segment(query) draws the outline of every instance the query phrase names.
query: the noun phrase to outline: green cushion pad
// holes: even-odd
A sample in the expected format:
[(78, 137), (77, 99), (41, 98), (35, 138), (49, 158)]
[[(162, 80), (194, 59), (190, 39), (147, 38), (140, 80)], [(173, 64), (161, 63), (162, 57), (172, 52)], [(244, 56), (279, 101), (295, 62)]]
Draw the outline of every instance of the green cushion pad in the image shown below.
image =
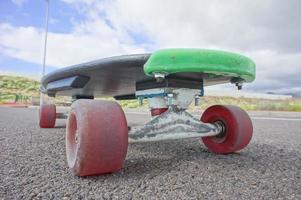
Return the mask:
[(223, 76), (227, 76), (240, 78), (247, 82), (252, 82), (255, 78), (255, 63), (250, 59), (242, 55), (234, 53), (222, 51), (202, 49), (163, 49), (157, 51), (153, 53), (144, 66), (144, 71), (146, 75), (153, 76), (154, 73), (161, 73), (170, 74), (186, 72), (204, 73), (212, 75)]

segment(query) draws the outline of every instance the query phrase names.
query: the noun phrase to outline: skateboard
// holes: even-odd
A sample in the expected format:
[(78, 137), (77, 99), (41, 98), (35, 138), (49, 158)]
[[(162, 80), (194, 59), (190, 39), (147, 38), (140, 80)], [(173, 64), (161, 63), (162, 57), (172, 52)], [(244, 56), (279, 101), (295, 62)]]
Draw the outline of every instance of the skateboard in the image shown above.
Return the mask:
[[(252, 137), (253, 129), (251, 120), (247, 113), (238, 107), (230, 105), (216, 105), (206, 108), (199, 120), (186, 111), (191, 103), (199, 104), (200, 99), (204, 94), (205, 86), (227, 83), (235, 84), (236, 88), (241, 89), (244, 83), (252, 82), (255, 78), (255, 65), (253, 61), (245, 56), (234, 53), (222, 51), (201, 49), (162, 49), (150, 54), (137, 54), (111, 57), (60, 69), (45, 75), (42, 79), (41, 93), (42, 98), (39, 110), (39, 124), (41, 128), (53, 128), (57, 118), (67, 118), (66, 133), (66, 156), (68, 165), (76, 176), (84, 176), (116, 172), (122, 168), (127, 152), (129, 142), (147, 142), (176, 139), (191, 138), (200, 138), (209, 151), (219, 154), (227, 154), (244, 149), (249, 143)], [(128, 127), (124, 112), (117, 100), (137, 99), (142, 105), (144, 99), (147, 99), (152, 119), (144, 125), (137, 127)], [(58, 96), (71, 96), (73, 100), (68, 116), (56, 112), (56, 106), (44, 99)], [(94, 97), (114, 97), (116, 101), (95, 100)]]

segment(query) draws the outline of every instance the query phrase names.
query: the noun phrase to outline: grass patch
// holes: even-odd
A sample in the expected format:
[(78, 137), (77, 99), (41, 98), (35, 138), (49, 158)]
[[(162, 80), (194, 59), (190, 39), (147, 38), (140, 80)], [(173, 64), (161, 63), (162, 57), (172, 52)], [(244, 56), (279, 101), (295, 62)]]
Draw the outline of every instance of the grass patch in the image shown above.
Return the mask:
[(37, 81), (22, 77), (12, 76), (0, 76), (0, 102), (27, 102), (31, 100), (31, 97), (35, 96), (39, 96), (39, 91), (40, 83)]
[(275, 111), (301, 111), (301, 100), (299, 99), (278, 100), (257, 99), (249, 98), (242, 98), (222, 97), (206, 97), (206, 96), (202, 98), (201, 106), (195, 107), (190, 105), (190, 109), (204, 109), (212, 105), (218, 104), (231, 105), (235, 105), (240, 107), (246, 110), (252, 111), (256, 110)]

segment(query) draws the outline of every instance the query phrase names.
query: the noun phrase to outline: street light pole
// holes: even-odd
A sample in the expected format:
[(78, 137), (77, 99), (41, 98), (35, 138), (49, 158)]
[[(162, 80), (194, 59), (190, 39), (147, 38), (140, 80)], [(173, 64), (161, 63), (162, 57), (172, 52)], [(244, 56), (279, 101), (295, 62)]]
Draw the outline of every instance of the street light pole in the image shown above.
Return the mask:
[(43, 63), (43, 69), (42, 76), (46, 75), (45, 74), (46, 58), (47, 41), (48, 31), (49, 14), (49, 0), (45, 0), (46, 2), (46, 17), (45, 21), (46, 19), (45, 28), (45, 33), (44, 48)]
[[(49, 0), (45, 0), (46, 2), (46, 11), (45, 22), (46, 20), (45, 27), (45, 35), (44, 46), (43, 61), (43, 65), (42, 78), (45, 74), (46, 70), (45, 71), (46, 63), (46, 55), (47, 43), (48, 29), (49, 13)], [(45, 98), (43, 93), (41, 91), (40, 96), (40, 106), (44, 104), (46, 100), (44, 100)]]

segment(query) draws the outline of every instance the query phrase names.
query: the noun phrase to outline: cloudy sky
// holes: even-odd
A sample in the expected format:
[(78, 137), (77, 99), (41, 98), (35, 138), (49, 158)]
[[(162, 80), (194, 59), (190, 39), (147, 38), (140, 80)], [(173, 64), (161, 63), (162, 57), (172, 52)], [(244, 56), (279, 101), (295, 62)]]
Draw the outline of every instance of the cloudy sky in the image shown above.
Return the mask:
[[(229, 0), (225, 1), (217, 0), (126, 0), (50, 0), (50, 17), (47, 59), (47, 72), (66, 66), (109, 56), (134, 53), (152, 52), (160, 48), (185, 47), (218, 49), (238, 52), (252, 58), (257, 66), (257, 77), (255, 82), (246, 86), (246, 90), (261, 92), (273, 92), (286, 93), (291, 92), (301, 94), (301, 0), (243, 0)], [(43, 51), (45, 0), (0, 0), (0, 73), (33, 74), (40, 74)]]

